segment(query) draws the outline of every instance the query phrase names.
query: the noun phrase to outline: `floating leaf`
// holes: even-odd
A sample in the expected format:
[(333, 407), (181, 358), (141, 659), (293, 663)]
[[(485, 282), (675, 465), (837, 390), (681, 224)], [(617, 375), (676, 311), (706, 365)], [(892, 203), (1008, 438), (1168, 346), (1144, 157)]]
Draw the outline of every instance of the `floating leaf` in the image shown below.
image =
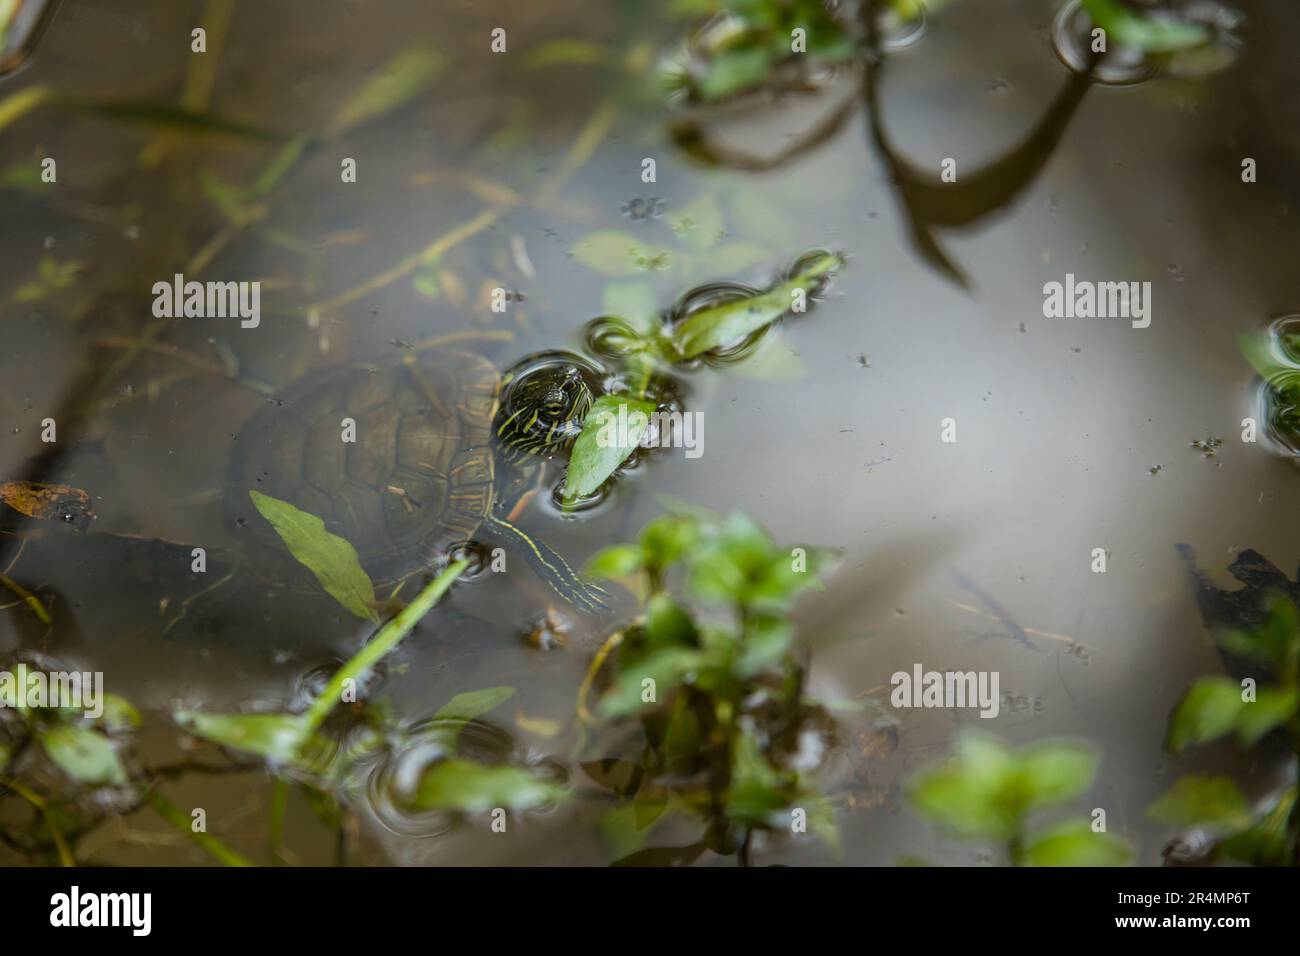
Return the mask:
[(327, 531), (321, 519), (288, 503), (252, 490), (250, 496), (256, 508), (272, 525), (295, 558), (313, 573), (322, 587), (346, 609), (360, 618), (376, 622), (380, 618), (372, 606), (375, 601), (373, 583), (362, 568), (355, 548), (346, 540)]
[(1091, 22), (1105, 31), (1110, 42), (1155, 53), (1168, 53), (1203, 45), (1210, 39), (1208, 31), (1199, 24), (1162, 19), (1137, 13), (1116, 0), (1082, 0)]
[(123, 785), (128, 780), (114, 745), (108, 738), (82, 726), (68, 724), (54, 727), (41, 735), (42, 744), (49, 758), (70, 777), (79, 782), (90, 785)]
[(683, 358), (690, 359), (709, 351), (731, 345), (785, 315), (792, 307), (796, 289), (809, 294), (821, 279), (842, 267), (842, 258), (833, 254), (825, 254), (810, 261), (795, 275), (757, 296), (723, 303), (694, 312), (679, 322), (673, 329), (674, 346)]
[(1230, 777), (1192, 774), (1181, 778), (1149, 807), (1147, 813), (1150, 818), (1175, 827), (1212, 826), (1219, 829), (1237, 830), (1251, 823), (1251, 816), (1248, 802), (1234, 781)]
[(670, 260), (670, 254), (667, 250), (646, 244), (630, 234), (613, 230), (600, 230), (586, 235), (575, 244), (572, 253), (577, 260), (607, 277), (627, 277), (651, 270), (666, 268)]
[(89, 494), (81, 489), (66, 485), (23, 481), (0, 482), (0, 500), (12, 508), (29, 517), (41, 520), (59, 520), (76, 523), (93, 519)]
[(445, 59), (439, 51), (427, 44), (418, 44), (396, 53), (355, 93), (345, 101), (326, 128), (327, 135), (338, 136), (356, 126), (379, 117), (399, 107), (414, 97), (429, 85), (445, 65)]
[(594, 402), (584, 421), (583, 430), (574, 444), (564, 484), (566, 506), (598, 489), (637, 448), (656, 408), (655, 403), (622, 395), (603, 395)]
[(450, 759), (436, 763), (424, 772), (409, 806), (422, 810), (440, 810), (470, 813), (502, 808), (513, 810), (525, 810), (552, 804), (563, 795), (563, 788), (538, 776), (529, 770), (511, 766), (487, 766), (461, 759)]
[(1106, 832), (1094, 832), (1086, 821), (1065, 821), (1034, 834), (1025, 851), (1025, 862), (1034, 866), (1107, 867), (1123, 866), (1132, 862), (1132, 849), (1124, 839)]
[(178, 711), (174, 716), (178, 724), (188, 732), (226, 747), (278, 762), (295, 763), (310, 731), (309, 726), (301, 715), (273, 713), (247, 714), (212, 714), (190, 711)]

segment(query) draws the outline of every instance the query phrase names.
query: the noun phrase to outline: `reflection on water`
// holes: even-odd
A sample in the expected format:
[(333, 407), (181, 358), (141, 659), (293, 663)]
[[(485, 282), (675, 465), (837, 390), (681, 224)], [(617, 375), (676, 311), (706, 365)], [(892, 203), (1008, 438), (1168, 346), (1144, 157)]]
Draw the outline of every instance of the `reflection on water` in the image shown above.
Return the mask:
[[(65, 1), (27, 66), (0, 84), (0, 98), (47, 85), (66, 95), (209, 108), (233, 124), (195, 137), (169, 113), (141, 123), (38, 107), (1, 125), (0, 478), (59, 482), (89, 490), (96, 518), (85, 531), (3, 516), (0, 569), (38, 596), (54, 618), (48, 627), (1, 591), (0, 653), (41, 652), (95, 671), (165, 729), (171, 708), (284, 710), (304, 707), (330, 662), (350, 658), (371, 631), (328, 599), (239, 573), (246, 540), (224, 506), (235, 435), (276, 394), (310, 370), (350, 360), (384, 362), (454, 343), (507, 369), (526, 356), (572, 348), (617, 365), (631, 330), (754, 290), (805, 249), (842, 249), (850, 258), (816, 311), (680, 370), (672, 400), (708, 418), (708, 454), (643, 456), (576, 509), (539, 493), (518, 518), (576, 566), (605, 544), (627, 540), (670, 500), (751, 513), (781, 540), (817, 542), (844, 554), (828, 591), (803, 600), (798, 624), (813, 646), (811, 689), (860, 706), (837, 711), (832, 793), (849, 862), (891, 863), (904, 854), (960, 863), (977, 859), (901, 809), (899, 782), (943, 754), (959, 726), (982, 724), (1016, 744), (1058, 734), (1091, 738), (1105, 754), (1094, 796), (1153, 863), (1168, 832), (1144, 820), (1144, 808), (1177, 774), (1160, 754), (1166, 714), (1192, 676), (1220, 669), (1175, 544), (1187, 542), (1212, 581), (1246, 548), (1287, 569), (1300, 559), (1296, 474), (1287, 457), (1236, 439), (1259, 397), (1237, 339), (1294, 310), (1296, 112), (1291, 40), (1300, 18), (1283, 0), (1242, 0), (1243, 22), (1218, 21), (1233, 55), (1209, 78), (1110, 56), (1087, 78), (1075, 9), (1022, 0), (946, 4), (919, 26), (887, 27), (872, 67), (804, 78), (811, 92), (702, 120), (646, 90), (637, 70), (679, 37), (682, 23), (622, 4), (449, 6), (434, 29), (416, 4), (326, 2), (224, 5)], [(456, 692), (509, 684), (517, 697), (461, 733), (476, 756), (570, 774), (574, 699), (608, 622), (566, 615), (566, 641), (519, 639), (544, 621), (550, 593), (537, 581), (482, 572), (459, 584), (374, 677), (410, 734), (364, 777), (365, 825), (354, 861), (607, 863), (616, 856), (597, 829), (599, 807), (583, 802), (528, 816), (517, 841), (402, 807), (403, 786), (445, 753), (429, 717)], [(1003, 701), (996, 721), (929, 710), (874, 724), (892, 672), (931, 669), (1000, 671)], [(1153, 323), (1043, 318), (1042, 286), (1065, 276), (1152, 282)], [(262, 322), (156, 318), (149, 289), (179, 272), (200, 280), (261, 281)], [(178, 803), (202, 793), (225, 838), (257, 846), (270, 793), (253, 771), (177, 782)], [(295, 796), (284, 843), (303, 862), (330, 862), (335, 847)], [(99, 838), (94, 857), (111, 862), (201, 862), (183, 842), (148, 851)], [(429, 84), (391, 110), (356, 95), (387, 68)], [(610, 230), (655, 254), (595, 269), (580, 242)], [(530, 64), (528, 52), (571, 37), (611, 54), (609, 63)], [(139, 759), (158, 766), (182, 760), (174, 729), (141, 738)], [(830, 851), (804, 842), (772, 848), (766, 861), (830, 862)], [(58, 160), (57, 186), (30, 181), (21, 170), (49, 154)], [(510, 53), (495, 56), (484, 38), (499, 21), (510, 24)], [(209, 24), (206, 66), (187, 52), (191, 28)], [(1284, 445), (1283, 409), (1269, 407), (1270, 437)], [(540, 487), (559, 489), (563, 462), (550, 461)], [(1258, 183), (1240, 181), (1242, 158), (1259, 160)], [(209, 549), (206, 573), (190, 570), (195, 543)], [(504, 313), (491, 308), (496, 288), (514, 292)], [(1089, 570), (1095, 548), (1109, 555), (1107, 574)], [(939, 178), (947, 157), (957, 157), (956, 183)], [(939, 441), (944, 419), (956, 421), (956, 443)], [(643, 158), (656, 159), (656, 182), (641, 181)], [(356, 182), (340, 181), (343, 159), (356, 160)], [(58, 421), (58, 442), (40, 440), (48, 417)], [(1191, 445), (1221, 435), (1215, 456)], [(430, 49), (393, 60), (416, 39)]]

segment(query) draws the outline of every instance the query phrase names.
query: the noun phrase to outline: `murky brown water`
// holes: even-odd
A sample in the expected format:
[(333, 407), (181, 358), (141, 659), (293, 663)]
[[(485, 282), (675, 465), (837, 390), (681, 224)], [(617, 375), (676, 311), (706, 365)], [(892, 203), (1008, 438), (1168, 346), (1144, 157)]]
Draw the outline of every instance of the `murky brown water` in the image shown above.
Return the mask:
[[(49, 107), (0, 131), (0, 169), (57, 156), (58, 184), (0, 191), (0, 478), (24, 477), (43, 452), (44, 477), (91, 490), (98, 519), (90, 536), (24, 525), (0, 542), (0, 564), (54, 607), (48, 634), (18, 606), (0, 612), (0, 653), (36, 648), (105, 674), (109, 688), (159, 712), (142, 744), (162, 763), (177, 738), (160, 715), (178, 702), (214, 709), (282, 706), (305, 671), (353, 653), (367, 630), (331, 604), (250, 587), (200, 603), (164, 636), (161, 628), (196, 583), (170, 563), (188, 550), (106, 536), (136, 535), (236, 553), (247, 545), (222, 508), (233, 437), (266, 396), (310, 368), (355, 357), (375, 360), (454, 331), (502, 367), (537, 349), (578, 346), (584, 324), (604, 311), (609, 281), (570, 253), (593, 230), (620, 229), (669, 252), (665, 267), (617, 281), (647, 286), (661, 309), (706, 280), (759, 281), (810, 248), (836, 248), (852, 256), (825, 303), (766, 339), (756, 362), (692, 373), (686, 403), (706, 420), (704, 456), (665, 454), (628, 475), (608, 501), (572, 520), (534, 504), (525, 521), (576, 564), (661, 511), (658, 495), (754, 514), (777, 538), (839, 547), (845, 556), (827, 594), (805, 599), (798, 620), (814, 651), (814, 689), (837, 699), (878, 691), (899, 668), (999, 670), (1005, 702), (989, 728), (1016, 742), (1065, 733), (1094, 739), (1106, 754), (1093, 799), (1157, 863), (1163, 835), (1142, 813), (1173, 776), (1160, 751), (1166, 713), (1191, 677), (1218, 669), (1174, 543), (1187, 542), (1214, 575), (1247, 546), (1289, 570), (1300, 561), (1297, 473), (1281, 454), (1237, 439), (1257, 394), (1235, 338), (1297, 308), (1295, 179), (1300, 141), (1293, 40), (1300, 16), (1286, 0), (1241, 0), (1247, 42), (1226, 72), (1087, 90), (1038, 176), (997, 214), (934, 235), (971, 281), (964, 291), (920, 258), (861, 112), (828, 142), (778, 170), (745, 173), (693, 164), (668, 138), (668, 114), (625, 75), (580, 67), (528, 68), (527, 52), (548, 40), (577, 37), (651, 61), (680, 25), (624, 4), (409, 4), (312, 1), (237, 5), (211, 81), (212, 108), (287, 134), (320, 130), (389, 55), (421, 38), (449, 61), (430, 91), (391, 115), (310, 148), (254, 222), (231, 232), (202, 191), (205, 177), (250, 183), (278, 148), (228, 139), (203, 140)], [(878, 93), (894, 150), (928, 171), (950, 156), (972, 171), (1022, 139), (1071, 79), (1048, 40), (1055, 4), (1025, 0), (950, 4), (913, 46), (890, 57)], [(518, 694), (495, 718), (534, 757), (562, 747), (526, 730), (532, 717), (566, 720), (599, 631), (580, 619), (569, 649), (539, 653), (516, 635), (547, 601), (539, 585), (488, 575), (458, 588), (391, 659), (385, 686), (402, 714), (426, 717), (458, 690), (510, 683)], [(0, 82), (0, 99), (42, 83), (75, 95), (173, 102), (185, 91), (200, 3), (116, 4), (65, 0), (30, 64)], [(902, 808), (890, 784), (943, 753), (956, 727), (951, 714), (904, 714), (897, 751), (874, 770), (882, 805), (841, 807), (847, 862), (888, 864), (905, 852), (962, 864), (979, 854), (935, 835)], [(531, 819), (509, 842), (470, 828), (416, 840), (368, 819), (378, 858), (404, 862), (604, 863), (610, 859), (593, 826), (599, 808), (578, 803)], [(262, 322), (153, 319), (149, 289), (182, 268), (207, 278), (262, 280)], [(1069, 273), (1094, 280), (1150, 280), (1154, 321), (1144, 330), (1117, 319), (1044, 319), (1042, 286)], [(271, 786), (262, 773), (184, 780), (171, 799), (208, 806), (213, 831), (251, 847), (260, 839)], [(93, 836), (82, 852), (112, 862), (203, 862), (207, 859), (143, 813)], [(736, 119), (727, 136), (770, 152), (853, 89), (842, 77), (817, 98)], [(709, 200), (726, 240), (702, 254), (672, 228), (674, 213)], [(291, 804), (287, 844), (301, 861), (328, 862), (333, 849), (304, 807)], [(401, 264), (446, 234), (463, 235), (439, 260), (439, 297), (426, 298)], [(73, 285), (28, 302), (14, 298), (46, 260), (80, 263)], [(525, 294), (504, 316), (490, 311), (484, 290), (498, 284)], [(784, 847), (774, 859), (827, 863), (826, 850)], [(624, 207), (657, 198), (664, 210), (639, 222)], [(60, 420), (57, 448), (39, 442), (44, 417)], [(508, 26), (508, 54), (490, 53), (488, 32)], [(1213, 435), (1225, 440), (1213, 459), (1188, 446)], [(864, 723), (850, 712), (839, 719), (850, 747)], [(343, 156), (357, 159), (358, 183), (338, 182)], [(1240, 161), (1258, 159), (1259, 182), (1241, 183)], [(1108, 573), (1090, 573), (1092, 549), (1109, 552)], [(956, 419), (958, 442), (940, 443), (942, 419)], [(657, 183), (639, 180), (645, 156), (657, 159)]]

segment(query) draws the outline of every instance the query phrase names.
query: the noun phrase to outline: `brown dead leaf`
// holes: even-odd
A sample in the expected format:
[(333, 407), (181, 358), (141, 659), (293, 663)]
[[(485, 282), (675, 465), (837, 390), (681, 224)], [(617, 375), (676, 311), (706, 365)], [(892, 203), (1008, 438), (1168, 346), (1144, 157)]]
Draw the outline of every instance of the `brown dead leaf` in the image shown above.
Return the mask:
[(0, 482), (0, 500), (15, 510), (29, 517), (41, 520), (57, 520), (78, 524), (86, 522), (94, 517), (88, 493), (81, 489), (67, 485), (20, 481)]

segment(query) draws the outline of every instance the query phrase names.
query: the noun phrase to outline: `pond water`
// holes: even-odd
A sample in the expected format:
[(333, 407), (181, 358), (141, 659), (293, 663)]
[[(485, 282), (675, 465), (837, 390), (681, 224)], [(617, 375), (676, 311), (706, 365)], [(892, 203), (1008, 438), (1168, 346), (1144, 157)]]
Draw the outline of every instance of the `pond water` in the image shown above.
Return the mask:
[[(865, 711), (840, 710), (827, 780), (843, 835), (842, 856), (811, 841), (772, 842), (761, 862), (888, 864), (907, 854), (955, 864), (987, 862), (989, 851), (945, 838), (908, 811), (898, 789), (908, 774), (944, 756), (957, 731), (978, 726), (1016, 744), (1060, 735), (1091, 739), (1104, 757), (1087, 805), (1104, 807), (1145, 863), (1158, 863), (1170, 831), (1146, 820), (1145, 809), (1183, 767), (1235, 766), (1228, 751), (1173, 765), (1160, 751), (1168, 711), (1195, 676), (1220, 671), (1178, 543), (1221, 585), (1236, 553), (1254, 548), (1289, 573), (1300, 561), (1296, 470), (1275, 441), (1241, 442), (1242, 418), (1260, 415), (1258, 383), (1237, 342), (1298, 308), (1295, 53), (1300, 11), (1286, 0), (1239, 0), (1241, 46), (1216, 73), (1161, 74), (1134, 85), (1080, 84), (1052, 46), (1059, 5), (1043, 0), (957, 0), (931, 12), (920, 36), (889, 51), (876, 78), (876, 132), (857, 102), (858, 75), (840, 69), (814, 94), (729, 111), (708, 126), (732, 148), (772, 155), (848, 102), (855, 107), (836, 133), (771, 170), (702, 163), (672, 133), (687, 114), (655, 91), (655, 63), (687, 27), (655, 7), (597, 2), (438, 4), (304, 0), (272, 4), (63, 0), (26, 65), (0, 80), (0, 99), (46, 87), (58, 94), (0, 128), (0, 480), (38, 479), (88, 490), (97, 517), (87, 531), (5, 516), (0, 567), (52, 609), (48, 628), (0, 590), (0, 655), (37, 652), (94, 672), (145, 712), (138, 759), (155, 767), (187, 759), (171, 709), (282, 710), (374, 629), (321, 596), (288, 591), (248, 573), (240, 556), (265, 545), (228, 519), (229, 467), (239, 431), (273, 394), (314, 368), (354, 360), (395, 361), (448, 337), (504, 368), (537, 351), (582, 348), (586, 323), (634, 300), (667, 311), (694, 287), (725, 280), (761, 286), (811, 248), (841, 251), (848, 261), (812, 310), (786, 319), (745, 362), (682, 372), (682, 405), (703, 417), (703, 455), (663, 450), (623, 474), (600, 504), (568, 516), (539, 494), (519, 520), (577, 566), (605, 545), (627, 540), (670, 501), (749, 513), (777, 538), (839, 549), (826, 592), (804, 596), (795, 619), (812, 652), (811, 689), (827, 699), (887, 702), (891, 674), (914, 667), (999, 673), (1000, 713), (908, 710), (883, 748)], [(571, 762), (574, 696), (611, 623), (636, 611), (626, 594), (603, 619), (566, 610), (566, 646), (543, 651), (520, 639), (551, 601), (528, 571), (462, 581), (384, 664), (381, 687), (403, 719), (427, 719), (456, 692), (509, 684), (516, 695), (474, 732), (474, 747), (579, 774)], [(358, 806), (352, 862), (606, 864), (619, 855), (600, 834), (601, 802), (586, 799), (524, 816), (506, 841), (484, 827), (410, 818), (388, 807), (381, 787)], [(959, 183), (1032, 137), (1020, 186), (986, 215), (934, 219), (933, 238), (965, 284), (920, 250), (891, 163), (898, 160), (934, 176), (953, 157)], [(251, 854), (264, 843), (273, 787), (265, 771), (176, 775), (167, 799), (207, 810), (210, 829)], [(79, 842), (79, 858), (118, 863), (207, 863), (210, 858), (161, 821), (139, 812), (105, 824)], [(191, 280), (261, 281), (260, 321), (156, 317), (152, 287), (179, 272)], [(1122, 318), (1045, 318), (1044, 283), (1148, 282), (1149, 328)], [(153, 116), (79, 108), (103, 99), (204, 108), (276, 134), (274, 141)], [(330, 863), (336, 842), (295, 793), (285, 818), (284, 859)], [(358, 118), (355, 96), (398, 54), (424, 80), (418, 94)], [(627, 233), (654, 255), (603, 265), (593, 235)], [(243, 193), (298, 134), (312, 136), (272, 189)], [(538, 61), (560, 39), (604, 52), (602, 64)], [(17, 169), (56, 158), (57, 182), (33, 182)], [(209, 548), (212, 570), (189, 574), (190, 547)], [(190, 53), (194, 26), (206, 25), (208, 52)], [(503, 314), (490, 308), (495, 287), (515, 293)], [(506, 52), (491, 51), (493, 28), (507, 28)], [(43, 419), (56, 419), (57, 443), (42, 443)], [(1242, 182), (1244, 158), (1257, 160), (1258, 181)], [(2, 844), (0, 862), (32, 861)]]

